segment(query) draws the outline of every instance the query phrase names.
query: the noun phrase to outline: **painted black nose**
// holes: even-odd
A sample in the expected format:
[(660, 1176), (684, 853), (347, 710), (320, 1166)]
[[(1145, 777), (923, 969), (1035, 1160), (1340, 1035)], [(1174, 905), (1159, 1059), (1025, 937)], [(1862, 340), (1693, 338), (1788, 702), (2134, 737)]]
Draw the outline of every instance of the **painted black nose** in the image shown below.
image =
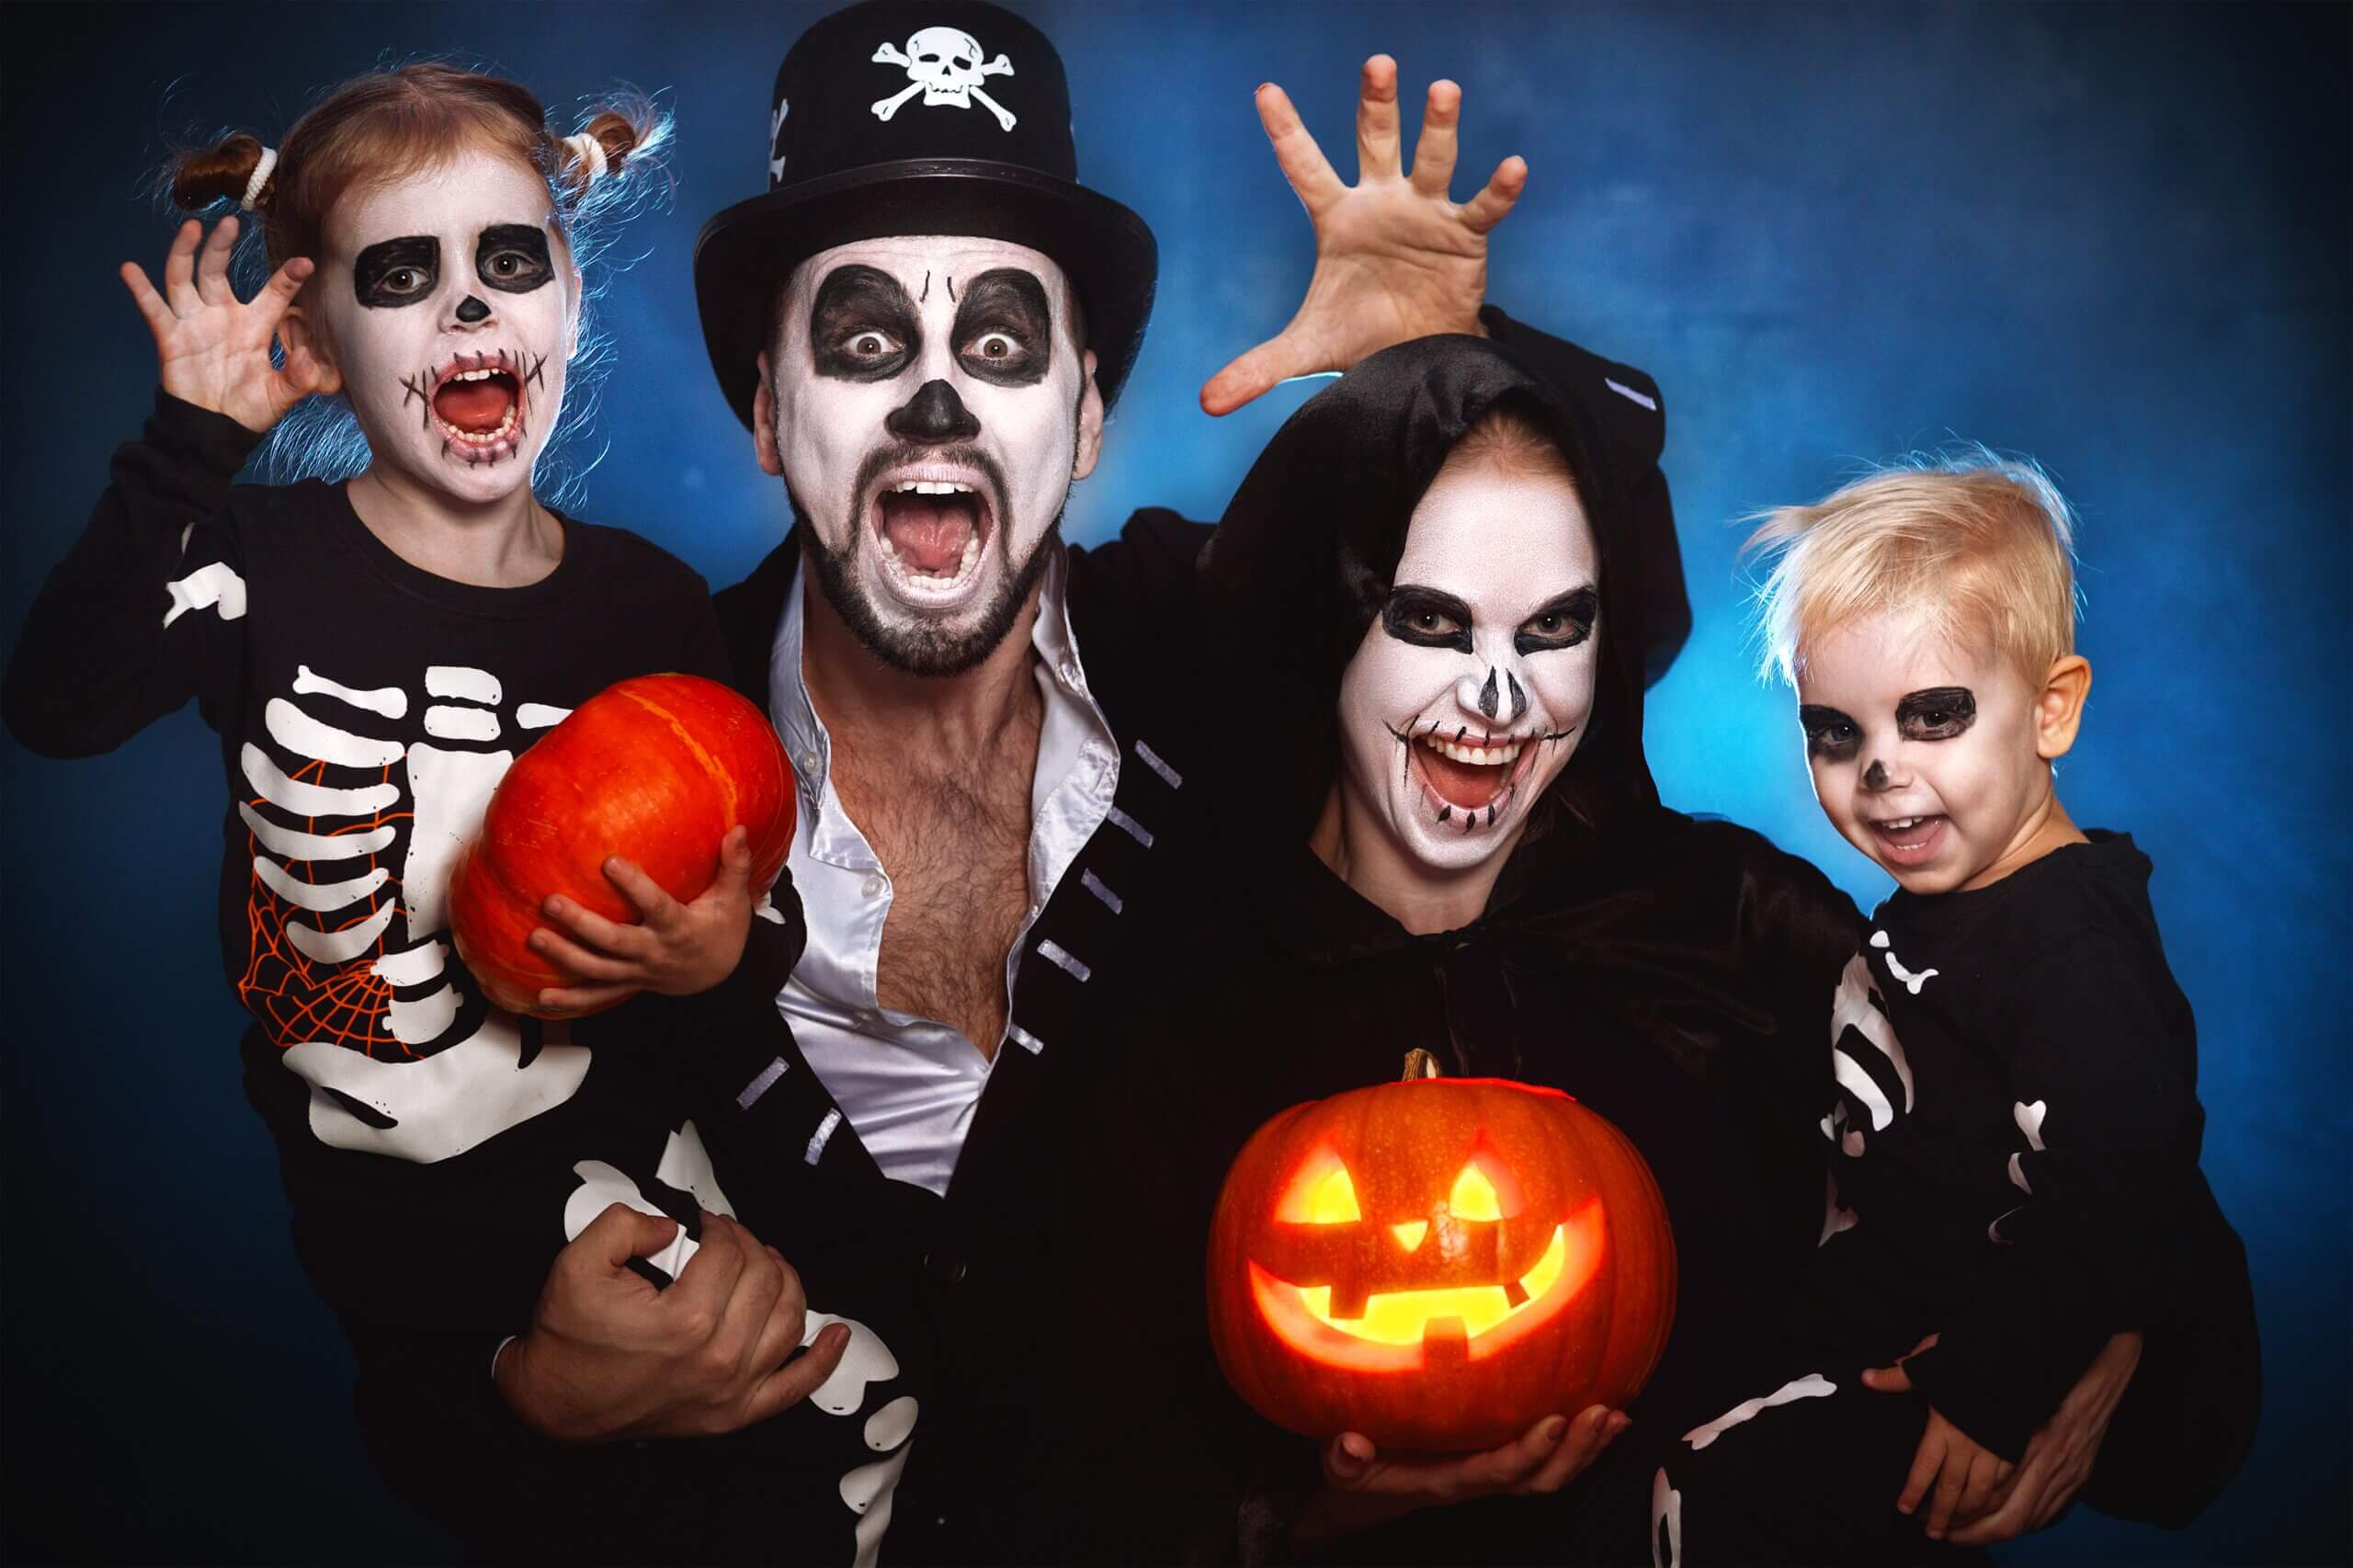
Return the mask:
[(886, 429), (904, 440), (937, 443), (975, 439), (980, 435), (980, 423), (963, 404), (955, 390), (944, 379), (926, 382), (909, 403), (886, 416)]
[(1887, 772), (1882, 762), (1874, 760), (1866, 770), (1862, 781), (1865, 788), (1873, 790), (1884, 790), (1888, 786), (1889, 780)]
[(457, 309), (455, 315), (460, 323), (467, 324), (476, 324), (489, 317), (491, 311), (489, 306), (478, 297), (469, 295)]

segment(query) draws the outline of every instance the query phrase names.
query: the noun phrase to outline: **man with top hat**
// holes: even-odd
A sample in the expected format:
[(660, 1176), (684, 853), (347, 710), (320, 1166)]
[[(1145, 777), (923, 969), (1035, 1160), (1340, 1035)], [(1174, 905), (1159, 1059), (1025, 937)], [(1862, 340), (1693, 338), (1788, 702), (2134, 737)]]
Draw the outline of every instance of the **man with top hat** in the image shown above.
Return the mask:
[[(1134, 211), (1078, 182), (1067, 85), (1050, 41), (1020, 17), (978, 0), (879, 0), (817, 21), (785, 57), (771, 106), (767, 191), (711, 219), (694, 259), (701, 320), (716, 375), (765, 472), (782, 480), (794, 528), (746, 581), (717, 596), (738, 684), (769, 711), (798, 770), (801, 812), (788, 869), (808, 920), (808, 947), (776, 1002), (835, 1114), (777, 1161), (855, 1143), (880, 1181), (930, 1195), (906, 1238), (910, 1289), (937, 1336), (937, 1388), (922, 1403), (889, 1534), (893, 1560), (1034, 1561), (1233, 1554), (1240, 1483), (1188, 1363), (1160, 1354), (1152, 1251), (1199, 1247), (1104, 1204), (1152, 1185), (1091, 1179), (1152, 1140), (1102, 1071), (1119, 1043), (1122, 976), (1165, 959), (1122, 937), (1189, 824), (1183, 749), (1153, 719), (1186, 673), (1169, 657), (1206, 527), (1144, 512), (1110, 546), (1082, 551), (1058, 538), (1069, 488), (1090, 472), (1143, 335), (1157, 273), (1154, 236)], [(1336, 176), (1279, 87), (1261, 86), (1256, 103), (1279, 164), (1315, 224), (1318, 267), (1290, 326), (1212, 377), (1200, 402), (1222, 415), (1290, 376), (1344, 369), (1391, 343), (1443, 331), (1496, 335), (1589, 407), (1647, 509), (1650, 669), (1662, 670), (1689, 626), (1663, 477), (1658, 391), (1649, 379), (1483, 309), (1486, 233), (1511, 210), (1527, 169), (1509, 158), (1466, 204), (1449, 200), (1460, 90), (1433, 85), (1409, 174), (1403, 171), (1395, 63), (1377, 56), (1362, 68), (1357, 186)], [(738, 1297), (699, 1339), (664, 1328), (664, 1303), (612, 1262), (557, 1271), (521, 1353), (500, 1360), (500, 1392), (532, 1426), (556, 1436), (686, 1434), (761, 1417), (763, 1300), (782, 1301), (746, 1247)]]

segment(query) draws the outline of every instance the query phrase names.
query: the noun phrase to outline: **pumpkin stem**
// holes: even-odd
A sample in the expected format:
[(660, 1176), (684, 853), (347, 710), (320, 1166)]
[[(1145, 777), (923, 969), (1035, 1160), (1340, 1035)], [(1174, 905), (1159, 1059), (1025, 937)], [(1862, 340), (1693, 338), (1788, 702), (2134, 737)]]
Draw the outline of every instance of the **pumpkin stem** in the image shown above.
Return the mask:
[(1403, 1081), (1409, 1082), (1418, 1079), (1434, 1079), (1442, 1075), (1438, 1062), (1433, 1054), (1427, 1050), (1416, 1048), (1406, 1052), (1404, 1059)]

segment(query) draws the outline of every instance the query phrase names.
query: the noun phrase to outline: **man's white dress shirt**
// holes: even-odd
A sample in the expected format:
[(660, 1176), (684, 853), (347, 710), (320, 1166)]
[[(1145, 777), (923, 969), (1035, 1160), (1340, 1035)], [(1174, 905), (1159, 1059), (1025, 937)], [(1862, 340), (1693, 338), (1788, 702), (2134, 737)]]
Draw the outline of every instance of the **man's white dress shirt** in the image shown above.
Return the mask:
[[(811, 575), (803, 567), (789, 594), (772, 647), (770, 715), (797, 773), (801, 804), (787, 867), (801, 900), (808, 928), (807, 949), (777, 1002), (805, 1057), (885, 1175), (944, 1194), (992, 1067), (973, 1042), (948, 1023), (881, 1008), (877, 996), (878, 954), (894, 891), (871, 846), (832, 790), (830, 736), (813, 710), (802, 670), (804, 604)], [(1088, 687), (1066, 609), (1067, 556), (1055, 545), (1031, 638), (1044, 712), (1031, 792), (1028, 911), (1005, 959), (1009, 1014), (1013, 978), (1028, 931), (1079, 851), (1108, 814), (1120, 778), (1120, 748)], [(1010, 1022), (1006, 1040), (1034, 1051), (1038, 1043)]]

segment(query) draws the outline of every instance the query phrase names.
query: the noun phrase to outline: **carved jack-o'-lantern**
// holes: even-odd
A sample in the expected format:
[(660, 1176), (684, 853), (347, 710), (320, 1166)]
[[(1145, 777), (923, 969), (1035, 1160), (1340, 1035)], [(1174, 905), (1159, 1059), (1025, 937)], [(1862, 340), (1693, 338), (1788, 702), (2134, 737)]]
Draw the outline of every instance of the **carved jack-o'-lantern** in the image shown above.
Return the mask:
[(1673, 1316), (1677, 1270), (1671, 1231), (1654, 1178), (1630, 1142), (1609, 1122), (1561, 1092), (1497, 1079), (1441, 1079), (1427, 1052), (1412, 1052), (1404, 1082), (1359, 1089), (1286, 1110), (1259, 1129), (1229, 1170), (1212, 1227), (1209, 1269), (1210, 1324), (1219, 1360), (1237, 1393), (1272, 1422), (1314, 1437), (1358, 1430), (1381, 1447), (1454, 1451), (1483, 1450), (1517, 1437), (1547, 1415), (1629, 1401), (1654, 1369)]

